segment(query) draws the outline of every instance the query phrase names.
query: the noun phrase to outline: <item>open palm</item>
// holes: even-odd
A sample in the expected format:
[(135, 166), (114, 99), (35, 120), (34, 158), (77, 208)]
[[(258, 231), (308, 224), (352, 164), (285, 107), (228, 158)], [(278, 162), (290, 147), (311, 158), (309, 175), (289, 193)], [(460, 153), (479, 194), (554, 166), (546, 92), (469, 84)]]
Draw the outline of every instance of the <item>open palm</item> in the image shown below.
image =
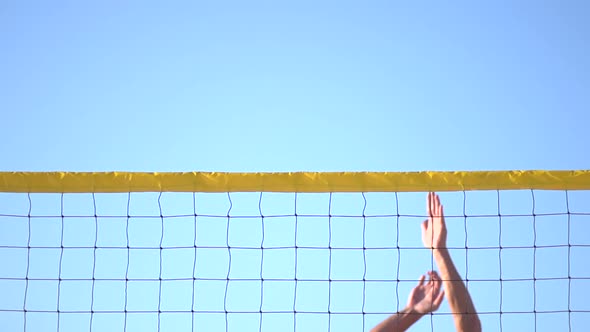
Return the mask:
[(408, 301), (408, 306), (418, 313), (424, 314), (432, 312), (438, 309), (444, 297), (444, 292), (441, 288), (442, 282), (438, 274), (433, 271), (428, 272), (429, 280), (425, 283), (425, 275), (421, 276), (418, 284), (410, 293)]
[(446, 248), (446, 242), (447, 232), (444, 217), (444, 211), (438, 195), (434, 193), (429, 193), (427, 199), (427, 207), (428, 219), (423, 222), (421, 226), (422, 230), (422, 240), (426, 248)]

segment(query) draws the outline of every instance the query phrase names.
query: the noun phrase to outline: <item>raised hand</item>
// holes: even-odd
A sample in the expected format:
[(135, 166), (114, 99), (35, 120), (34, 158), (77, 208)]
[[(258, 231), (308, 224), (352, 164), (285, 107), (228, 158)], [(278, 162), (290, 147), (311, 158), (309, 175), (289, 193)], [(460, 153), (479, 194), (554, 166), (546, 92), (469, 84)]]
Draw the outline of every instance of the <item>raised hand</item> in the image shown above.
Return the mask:
[(440, 202), (439, 196), (437, 194), (430, 192), (427, 197), (427, 207), (428, 219), (423, 222), (421, 226), (422, 230), (422, 239), (425, 247), (434, 249), (437, 248), (446, 248), (446, 242), (447, 232), (444, 217), (443, 207)]
[(448, 303), (453, 314), (456, 331), (463, 332), (481, 332), (481, 323), (470, 295), (458, 272), (446, 247), (447, 230), (445, 224), (443, 207), (438, 196), (434, 193), (429, 193), (427, 199), (427, 205), (428, 219), (422, 223), (422, 237), (425, 247), (433, 249), (433, 257), (442, 277)]
[(434, 271), (428, 271), (429, 280), (425, 283), (425, 275), (421, 276), (418, 284), (411, 292), (409, 296), (407, 307), (412, 309), (413, 312), (420, 314), (426, 314), (437, 310), (439, 307), (444, 297), (444, 291), (441, 290), (442, 282), (438, 274)]

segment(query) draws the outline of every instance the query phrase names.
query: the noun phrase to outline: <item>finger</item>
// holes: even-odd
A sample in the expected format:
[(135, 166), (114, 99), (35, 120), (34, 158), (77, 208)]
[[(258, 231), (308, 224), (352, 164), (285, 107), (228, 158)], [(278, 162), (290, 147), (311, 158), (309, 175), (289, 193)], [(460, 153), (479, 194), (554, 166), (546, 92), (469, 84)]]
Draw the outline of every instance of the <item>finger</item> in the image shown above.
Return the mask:
[(432, 279), (432, 287), (434, 294), (438, 294), (438, 293), (440, 290), (442, 285), (441, 281), (436, 279)]
[(440, 289), (440, 284), (437, 279), (434, 271), (430, 271), (429, 274), (430, 279), (429, 282), (429, 286), (431, 286), (433, 290), (433, 291), (438, 292), (439, 287)]
[(425, 276), (423, 275), (421, 275), (418, 283), (418, 286), (422, 286), (424, 282), (425, 278)]
[(444, 295), (445, 293), (443, 289), (434, 300), (433, 302), (433, 306), (436, 308), (438, 308), (442, 302), (444, 298)]
[(441, 279), (439, 275), (436, 271), (431, 271), (431, 278), (435, 280), (436, 282), (440, 282), (441, 280)]
[(421, 224), (421, 228), (423, 233), (425, 233), (427, 231), (428, 227), (428, 220), (424, 220)]
[(432, 275), (433, 271), (428, 271), (428, 276), (432, 282)]
[(430, 215), (431, 217), (434, 216), (436, 206), (435, 203), (435, 193), (431, 193), (430, 198)]
[(440, 277), (436, 271), (433, 271), (431, 277), (432, 283), (433, 281), (434, 286), (437, 291), (439, 290), (442, 284), (441, 278)]
[(427, 212), (430, 217), (432, 217), (432, 194), (430, 191), (427, 196)]
[(428, 286), (433, 287), (433, 288), (437, 285), (434, 282), (434, 278), (432, 276), (432, 271), (428, 271)]
[(433, 194), (432, 201), (432, 205), (431, 203), (432, 208), (433, 216), (438, 216), (439, 208), (440, 200), (439, 202), (439, 197), (437, 194)]

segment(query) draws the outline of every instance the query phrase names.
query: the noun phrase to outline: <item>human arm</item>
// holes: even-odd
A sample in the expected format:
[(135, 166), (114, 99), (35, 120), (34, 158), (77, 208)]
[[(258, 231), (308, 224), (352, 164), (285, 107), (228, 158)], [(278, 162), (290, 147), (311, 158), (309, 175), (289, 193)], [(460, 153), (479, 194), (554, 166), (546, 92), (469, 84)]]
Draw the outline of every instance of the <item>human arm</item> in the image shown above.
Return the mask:
[(428, 272), (429, 280), (425, 284), (425, 275), (421, 276), (417, 286), (413, 288), (409, 296), (407, 305), (404, 309), (393, 315), (392, 315), (372, 329), (371, 332), (398, 332), (405, 331), (425, 314), (432, 312), (438, 309), (444, 297), (444, 292), (441, 288), (441, 279), (435, 271)]
[(429, 218), (422, 223), (422, 237), (425, 247), (433, 249), (433, 256), (439, 270), (453, 316), (454, 321), (457, 331), (481, 331), (481, 324), (469, 293), (458, 272), (452, 260), (449, 252), (446, 246), (446, 240), (447, 232), (444, 217), (444, 212), (439, 196), (434, 193), (429, 193), (427, 200), (427, 209)]

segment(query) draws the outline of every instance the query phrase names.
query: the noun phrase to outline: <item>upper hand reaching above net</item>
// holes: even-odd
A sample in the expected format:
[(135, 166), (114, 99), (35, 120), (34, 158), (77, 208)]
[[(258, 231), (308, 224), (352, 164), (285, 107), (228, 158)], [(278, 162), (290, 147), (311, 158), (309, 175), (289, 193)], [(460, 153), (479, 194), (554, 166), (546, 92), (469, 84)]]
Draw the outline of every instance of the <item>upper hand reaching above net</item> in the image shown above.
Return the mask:
[(430, 192), (427, 197), (427, 207), (428, 219), (423, 222), (421, 226), (422, 230), (422, 239), (425, 247), (434, 249), (437, 248), (446, 248), (446, 242), (447, 232), (444, 217), (443, 207), (437, 194)]

